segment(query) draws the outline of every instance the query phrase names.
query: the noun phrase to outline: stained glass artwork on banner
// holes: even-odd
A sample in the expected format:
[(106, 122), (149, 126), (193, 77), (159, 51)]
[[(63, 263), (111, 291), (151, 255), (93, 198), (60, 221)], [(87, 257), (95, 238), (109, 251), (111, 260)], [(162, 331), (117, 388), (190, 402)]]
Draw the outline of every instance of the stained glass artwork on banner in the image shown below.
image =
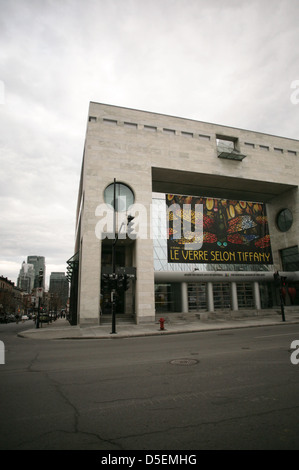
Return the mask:
[(254, 264), (273, 264), (268, 223), (265, 204), (258, 202), (243, 201), (201, 197), (166, 194), (166, 201), (169, 237), (167, 242), (168, 248), (168, 263), (205, 263)]

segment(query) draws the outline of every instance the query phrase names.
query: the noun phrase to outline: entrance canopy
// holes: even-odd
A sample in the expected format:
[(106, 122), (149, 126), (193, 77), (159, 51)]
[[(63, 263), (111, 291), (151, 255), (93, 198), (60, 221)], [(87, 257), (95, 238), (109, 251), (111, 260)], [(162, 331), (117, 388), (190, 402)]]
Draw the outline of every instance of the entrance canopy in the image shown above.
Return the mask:
[[(274, 281), (273, 272), (264, 272), (248, 271), (244, 272), (232, 271), (192, 271), (194, 272), (186, 271), (155, 271), (155, 283), (172, 282), (186, 282), (188, 283), (201, 282), (269, 282)], [(288, 281), (299, 281), (299, 271), (295, 272), (279, 272), (280, 276), (287, 277)]]

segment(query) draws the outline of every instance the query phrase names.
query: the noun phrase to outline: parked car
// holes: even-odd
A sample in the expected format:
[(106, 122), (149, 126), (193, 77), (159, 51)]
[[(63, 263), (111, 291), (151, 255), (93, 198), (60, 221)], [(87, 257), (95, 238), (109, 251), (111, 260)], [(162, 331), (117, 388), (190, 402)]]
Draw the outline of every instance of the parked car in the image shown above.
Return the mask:
[(16, 320), (16, 319), (15, 315), (11, 314), (6, 314), (6, 323), (13, 322), (17, 321)]
[(29, 320), (29, 319), (28, 315), (22, 315), (21, 319), (22, 321)]

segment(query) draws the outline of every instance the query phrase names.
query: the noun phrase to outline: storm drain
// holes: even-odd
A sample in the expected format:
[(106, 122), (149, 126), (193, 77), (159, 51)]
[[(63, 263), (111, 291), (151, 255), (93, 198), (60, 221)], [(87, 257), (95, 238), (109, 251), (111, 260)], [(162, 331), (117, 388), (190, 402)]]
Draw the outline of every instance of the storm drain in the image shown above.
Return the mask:
[(174, 365), (188, 366), (197, 364), (199, 361), (195, 359), (175, 359), (169, 362)]

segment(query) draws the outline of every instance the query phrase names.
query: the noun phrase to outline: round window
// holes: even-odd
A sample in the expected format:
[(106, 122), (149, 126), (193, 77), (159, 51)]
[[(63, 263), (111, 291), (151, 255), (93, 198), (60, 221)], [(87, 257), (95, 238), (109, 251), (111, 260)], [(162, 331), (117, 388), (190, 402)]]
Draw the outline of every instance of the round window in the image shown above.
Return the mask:
[(123, 212), (127, 211), (130, 206), (134, 203), (134, 194), (130, 187), (122, 183), (116, 183), (111, 184), (107, 186), (104, 192), (104, 199), (106, 203), (114, 207), (114, 185), (115, 187), (115, 210), (118, 212)]
[(288, 231), (291, 227), (293, 222), (293, 217), (292, 212), (288, 209), (284, 209), (280, 211), (277, 216), (277, 225), (280, 231), (284, 232)]

